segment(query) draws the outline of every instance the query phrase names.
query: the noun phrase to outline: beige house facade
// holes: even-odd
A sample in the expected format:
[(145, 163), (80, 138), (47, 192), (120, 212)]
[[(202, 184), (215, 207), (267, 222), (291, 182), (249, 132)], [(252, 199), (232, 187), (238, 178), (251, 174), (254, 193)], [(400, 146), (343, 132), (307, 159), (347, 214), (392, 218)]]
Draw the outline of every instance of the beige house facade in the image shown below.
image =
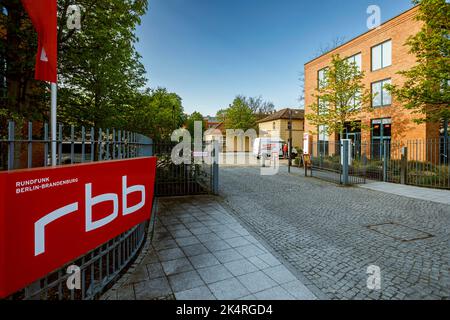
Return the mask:
[(289, 128), (290, 110), (292, 110), (292, 146), (297, 149), (303, 149), (303, 136), (305, 128), (304, 114), (304, 110), (298, 109), (292, 109), (286, 108), (274, 113), (263, 119), (258, 121), (259, 137), (278, 137), (287, 143), (289, 140)]

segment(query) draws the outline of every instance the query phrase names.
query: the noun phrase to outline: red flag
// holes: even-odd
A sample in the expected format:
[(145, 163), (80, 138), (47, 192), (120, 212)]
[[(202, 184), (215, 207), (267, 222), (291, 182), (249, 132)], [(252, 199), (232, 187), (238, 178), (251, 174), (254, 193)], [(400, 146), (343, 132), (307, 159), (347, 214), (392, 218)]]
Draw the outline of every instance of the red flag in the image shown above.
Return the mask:
[(38, 80), (47, 81), (55, 83), (57, 82), (57, 0), (21, 0), (38, 34), (38, 51), (36, 57), (35, 78)]

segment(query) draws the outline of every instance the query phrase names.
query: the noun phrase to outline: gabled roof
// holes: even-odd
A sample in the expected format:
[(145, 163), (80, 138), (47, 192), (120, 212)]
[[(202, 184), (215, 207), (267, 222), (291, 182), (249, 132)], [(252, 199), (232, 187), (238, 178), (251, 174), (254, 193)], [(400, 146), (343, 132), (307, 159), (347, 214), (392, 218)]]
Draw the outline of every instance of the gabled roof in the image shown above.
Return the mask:
[(289, 120), (290, 119), (289, 114), (289, 110), (292, 110), (292, 119), (295, 120), (304, 120), (304, 110), (300, 109), (293, 109), (285, 108), (266, 117), (256, 122), (259, 123), (273, 121), (283, 119)]

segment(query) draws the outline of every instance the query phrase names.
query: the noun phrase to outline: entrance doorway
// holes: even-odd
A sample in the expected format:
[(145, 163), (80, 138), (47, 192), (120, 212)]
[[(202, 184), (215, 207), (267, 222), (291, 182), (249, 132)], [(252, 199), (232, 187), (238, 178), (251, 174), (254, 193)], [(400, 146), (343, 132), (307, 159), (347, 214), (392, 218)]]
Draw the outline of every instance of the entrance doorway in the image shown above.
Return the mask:
[(344, 132), (341, 138), (342, 139), (351, 139), (352, 154), (352, 158), (355, 159), (360, 157), (361, 155), (361, 127), (360, 123), (353, 126), (352, 127), (349, 123), (345, 125)]
[(392, 122), (390, 118), (385, 118), (383, 119), (378, 119), (372, 120), (371, 127), (371, 133), (372, 131), (371, 140), (371, 155), (372, 159), (378, 160), (382, 159), (384, 153), (384, 149), (385, 141), (388, 141), (387, 148), (389, 148), (387, 151), (387, 156), (390, 157), (390, 143), (391, 139), (392, 127)]

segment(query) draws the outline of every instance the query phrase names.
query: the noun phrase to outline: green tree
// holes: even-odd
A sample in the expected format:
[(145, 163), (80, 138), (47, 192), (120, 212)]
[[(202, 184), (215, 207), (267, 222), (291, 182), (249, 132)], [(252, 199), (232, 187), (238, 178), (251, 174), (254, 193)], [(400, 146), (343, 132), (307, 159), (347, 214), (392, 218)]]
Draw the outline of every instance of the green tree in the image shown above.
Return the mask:
[(216, 112), (216, 118), (220, 121), (224, 122), (226, 118), (226, 109), (221, 109)]
[(390, 85), (389, 88), (394, 96), (398, 101), (402, 102), (405, 108), (413, 111), (417, 116), (415, 120), (417, 123), (430, 122), (435, 123), (444, 120), (445, 131), (448, 132), (448, 122), (450, 118), (450, 20), (450, 4), (445, 0), (413, 0), (413, 4), (420, 5), (417, 17), (416, 18), (423, 23), (421, 30), (415, 35), (410, 37), (406, 43), (410, 48), (410, 52), (416, 56), (417, 60), (417, 64), (408, 70), (399, 73), (404, 76), (406, 82), (401, 86)]
[(194, 112), (187, 118), (186, 125), (186, 126), (190, 133), (192, 138), (194, 137), (195, 129), (194, 131), (195, 126), (195, 122), (199, 121), (202, 122), (202, 130), (204, 131), (206, 126), (205, 123), (204, 118), (202, 114), (198, 112)]
[(324, 131), (330, 135), (337, 133), (342, 134), (347, 126), (353, 129), (361, 128), (362, 124), (357, 117), (361, 112), (371, 111), (370, 103), (372, 96), (362, 83), (364, 76), (364, 72), (359, 70), (358, 66), (354, 63), (340, 58), (340, 55), (333, 55), (331, 64), (324, 73), (324, 78), (319, 80), (319, 85), (313, 96), (317, 102), (308, 107), (313, 111), (305, 116), (314, 125), (320, 128), (319, 130)]
[[(68, 30), (67, 25), (67, 10), (70, 4), (74, 4), (72, 0), (58, 0), (58, 72), (59, 76), (58, 113), (58, 120), (68, 124), (85, 125), (99, 127), (114, 126), (120, 128), (125, 126), (126, 114), (133, 109), (131, 105), (139, 95), (139, 91), (145, 84), (145, 71), (134, 45), (138, 40), (135, 34), (135, 28), (140, 22), (141, 16), (147, 11), (147, 0), (113, 1), (79, 0), (75, 3), (83, 8), (81, 30)], [(0, 71), (6, 79), (7, 97), (0, 102), (1, 113), (0, 117), (7, 118), (34, 120), (47, 120), (50, 101), (48, 84), (34, 80), (34, 69), (37, 41), (36, 33), (24, 9), (20, 0), (1, 0), (0, 25), (2, 26), (0, 34), (0, 55), (5, 56), (6, 68)]]
[(237, 96), (232, 103), (229, 108), (225, 110), (225, 129), (241, 129), (245, 131), (249, 129), (255, 129), (256, 125), (256, 118), (253, 111), (247, 103), (245, 97), (241, 96)]
[(59, 46), (59, 61), (60, 87), (59, 95), (60, 119), (67, 123), (74, 124), (82, 124), (97, 127), (125, 127), (123, 115), (133, 110), (131, 104), (134, 102), (139, 89), (146, 85), (145, 70), (140, 61), (140, 57), (134, 46), (138, 40), (135, 34), (135, 28), (140, 22), (141, 17), (147, 10), (147, 0), (125, 1), (121, 0), (101, 1), (86, 0), (79, 3), (84, 9), (83, 14), (82, 27), (80, 31), (65, 29), (67, 8), (71, 0), (59, 1), (60, 20), (59, 35), (61, 42)]
[(154, 90), (148, 90), (136, 96), (134, 101), (132, 111), (130, 109), (127, 129), (147, 135), (157, 141), (169, 141), (173, 131), (181, 127), (186, 121), (183, 111), (182, 100), (177, 94), (168, 92), (165, 88), (158, 88)]

